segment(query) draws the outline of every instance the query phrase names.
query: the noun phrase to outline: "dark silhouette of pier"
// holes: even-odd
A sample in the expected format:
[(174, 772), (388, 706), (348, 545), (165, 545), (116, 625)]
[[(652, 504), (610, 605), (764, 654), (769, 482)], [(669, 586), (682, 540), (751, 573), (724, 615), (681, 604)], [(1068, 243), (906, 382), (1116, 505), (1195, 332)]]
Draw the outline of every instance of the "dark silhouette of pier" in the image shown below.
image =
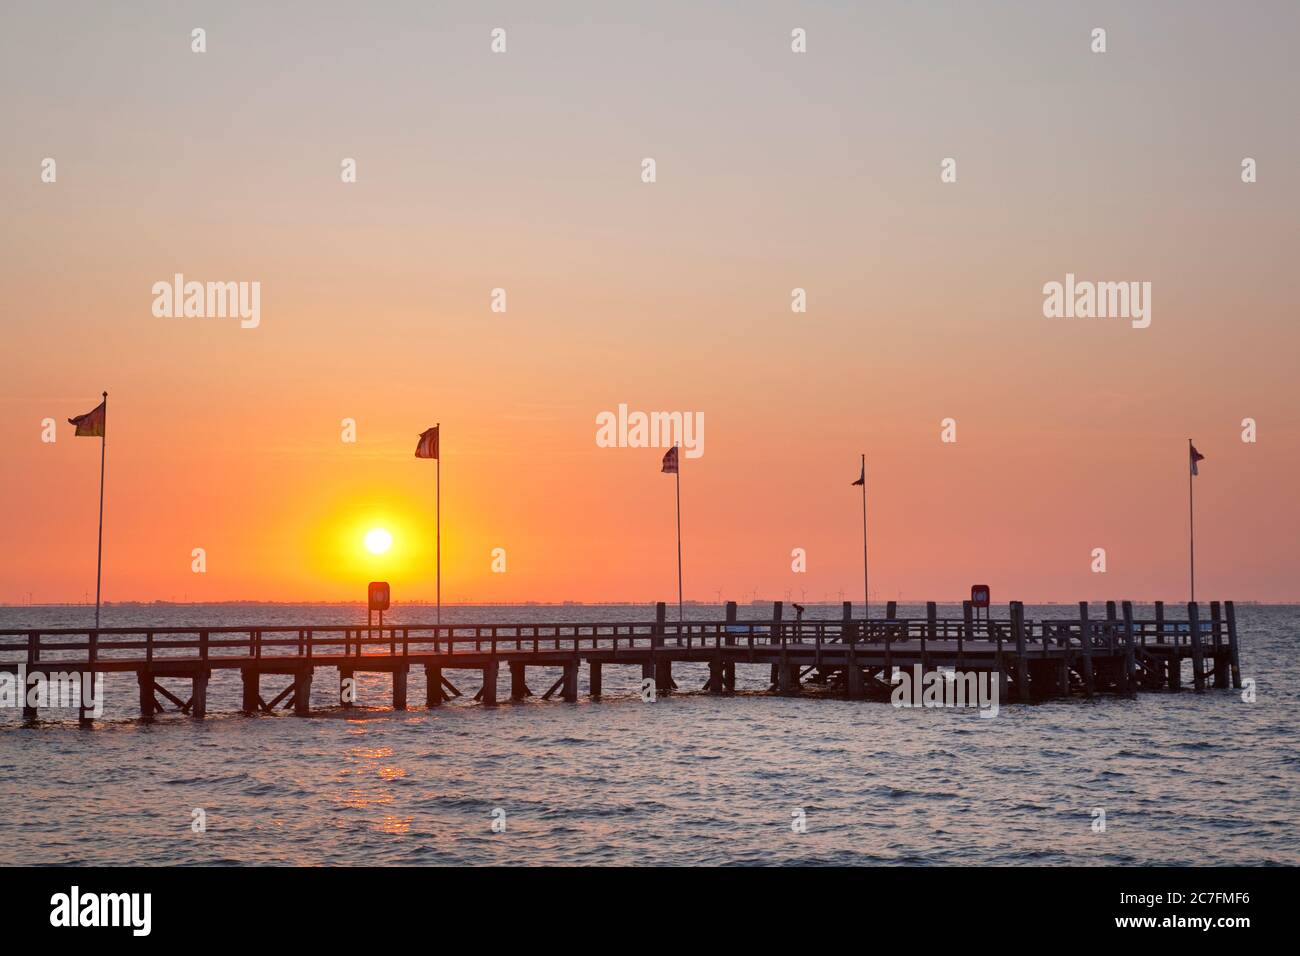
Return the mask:
[[(884, 618), (854, 619), (847, 601), (841, 619), (786, 619), (779, 601), (768, 619), (739, 621), (735, 602), (727, 603), (724, 621), (667, 621), (664, 603), (657, 604), (655, 621), (635, 623), (214, 627), (187, 627), (0, 630), (0, 671), (68, 674), (135, 673), (142, 717), (149, 718), (171, 706), (197, 719), (208, 713), (208, 683), (214, 669), (241, 671), (243, 712), (250, 715), (284, 709), (309, 717), (311, 685), (319, 669), (336, 669), (340, 686), (359, 672), (391, 673), (394, 709), (407, 709), (409, 675), (414, 668), (425, 672), (425, 704), (432, 708), (462, 693), (443, 673), (449, 670), (482, 672), (482, 685), (474, 699), (495, 706), (500, 666), (509, 668), (511, 700), (533, 695), (526, 681), (528, 667), (560, 668), (561, 675), (541, 697), (577, 701), (579, 667), (588, 665), (590, 698), (600, 699), (604, 667), (637, 666), (659, 695), (674, 691), (673, 664), (689, 662), (707, 664), (709, 676), (702, 689), (713, 694), (734, 693), (738, 666), (766, 667), (770, 691), (790, 696), (814, 690), (855, 699), (889, 696), (894, 668), (997, 673), (1006, 699), (1025, 703), (1073, 695), (1113, 694), (1133, 698), (1139, 691), (1180, 690), (1185, 660), (1191, 660), (1193, 688), (1241, 686), (1234, 602), (1211, 602), (1207, 621), (1196, 603), (1188, 603), (1183, 620), (1169, 619), (1159, 601), (1152, 619), (1135, 619), (1131, 602), (1107, 602), (1103, 618), (1092, 618), (1084, 601), (1073, 618), (1026, 619), (1022, 602), (1010, 602), (1008, 618), (979, 617), (967, 601), (961, 618), (940, 618), (932, 601), (924, 618), (897, 618), (895, 601), (888, 604)], [(161, 682), (189, 682), (187, 699)], [(24, 707), (25, 718), (36, 720), (36, 709)]]

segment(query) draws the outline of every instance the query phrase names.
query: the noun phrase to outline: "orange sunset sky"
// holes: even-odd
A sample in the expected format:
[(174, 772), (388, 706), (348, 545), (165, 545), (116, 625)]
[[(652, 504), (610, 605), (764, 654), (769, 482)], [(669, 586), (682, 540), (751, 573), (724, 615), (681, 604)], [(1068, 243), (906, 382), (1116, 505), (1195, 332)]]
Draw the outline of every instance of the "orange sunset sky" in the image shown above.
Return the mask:
[[(880, 4), (415, 4), (291, 4), (234, 12), (215, 4), (6, 4), (0, 36), (2, 323), (0, 327), (0, 603), (93, 601), (100, 445), (64, 424), (109, 392), (104, 600), (359, 600), (369, 578), (390, 579), (396, 601), (433, 598), (434, 463), (412, 457), (418, 432), (442, 422), (443, 601), (676, 600), (673, 478), (659, 473), (662, 449), (597, 448), (595, 415), (619, 407), (704, 413), (705, 455), (682, 463), (685, 598), (862, 598), (858, 453), (866, 452), (873, 598), (958, 599), (977, 581), (991, 584), (995, 600), (1187, 599), (1187, 438), (1207, 457), (1196, 480), (1198, 597), (1274, 601), (1300, 600), (1297, 271), (1300, 149), (1294, 106), (1299, 8), (1287, 3), (921, 4)], [(235, 319), (154, 317), (152, 286), (178, 272), (192, 280), (261, 282), (261, 325), (244, 330)], [(1088, 280), (1151, 282), (1152, 320), (1044, 318), (1042, 286), (1069, 273)], [(370, 557), (360, 541), (371, 526), (393, 532), (393, 550)], [(1091, 29), (1107, 28), (1107, 53), (1089, 51)], [(790, 52), (792, 28), (807, 29), (808, 53)], [(492, 28), (507, 29), (507, 53), (490, 52)], [(940, 183), (943, 158), (957, 159), (957, 183)], [(791, 573), (791, 549), (807, 550), (807, 573)], [(207, 53), (191, 53), (192, 28), (207, 30)], [(489, 310), (492, 289), (507, 290), (508, 312)], [(790, 311), (793, 288), (807, 289), (807, 313)], [(1242, 158), (1257, 160), (1258, 182), (1242, 183)], [(507, 573), (491, 572), (491, 549), (506, 549)], [(957, 420), (957, 442), (940, 442), (942, 419)], [(207, 573), (191, 572), (192, 548), (206, 549)], [(358, 182), (341, 183), (340, 163), (355, 158)], [(1092, 549), (1106, 548), (1107, 573), (1092, 573)], [(642, 158), (656, 159), (657, 182), (641, 182)], [(1258, 422), (1258, 442), (1240, 440), (1245, 417)], [(44, 158), (57, 160), (57, 182), (41, 182)], [(56, 442), (41, 441), (44, 418), (59, 422)], [(342, 419), (356, 420), (357, 442), (342, 442)]]

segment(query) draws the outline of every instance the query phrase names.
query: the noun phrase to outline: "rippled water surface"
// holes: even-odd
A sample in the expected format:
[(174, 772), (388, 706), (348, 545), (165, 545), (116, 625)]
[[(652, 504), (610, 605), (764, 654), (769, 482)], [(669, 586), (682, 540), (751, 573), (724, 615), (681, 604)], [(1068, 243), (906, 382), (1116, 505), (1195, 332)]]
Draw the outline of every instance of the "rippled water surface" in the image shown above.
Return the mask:
[[(606, 666), (603, 701), (589, 702), (583, 669), (581, 702), (507, 702), (492, 710), (467, 701), (480, 683), (474, 672), (447, 672), (467, 696), (430, 712), (414, 705), (424, 699), (422, 671), (411, 673), (410, 712), (393, 712), (387, 675), (360, 677), (361, 711), (339, 712), (333, 671), (319, 671), (312, 691), (317, 717), (240, 717), (238, 672), (214, 672), (205, 722), (170, 713), (147, 725), (136, 720), (137, 696), (132, 676), (110, 676), (105, 718), (89, 731), (54, 711), (36, 728), (23, 728), (15, 710), (0, 712), (0, 863), (569, 864), (879, 863), (1297, 864), (1300, 805), (1296, 721), (1300, 607), (1238, 606), (1244, 676), (1258, 682), (1254, 704), (1229, 689), (1003, 707), (997, 719), (981, 719), (971, 710), (900, 710), (883, 703), (781, 698), (765, 694), (766, 666), (741, 665), (734, 699), (686, 692), (645, 705), (635, 693), (639, 668)], [(104, 626), (357, 622), (365, 610), (340, 606), (110, 606)], [(544, 607), (444, 608), (444, 622), (650, 620), (650, 608)], [(85, 626), (90, 611), (80, 608), (0, 608), (0, 627)], [(674, 678), (688, 692), (704, 684), (705, 665), (674, 665)], [(1070, 607), (1027, 607), (1029, 617), (1070, 617)], [(544, 689), (559, 675), (529, 670), (529, 686)], [(396, 610), (394, 620), (428, 621), (431, 610)], [(195, 808), (206, 813), (206, 833), (190, 829)], [(504, 811), (505, 833), (491, 829), (495, 809)], [(741, 608), (741, 618), (771, 616), (764, 608)], [(837, 617), (837, 608), (810, 608), (809, 616)], [(806, 833), (791, 828), (797, 810), (804, 811)], [(1097, 809), (1105, 811), (1105, 832), (1093, 832)], [(716, 620), (719, 610), (699, 607), (692, 615)]]

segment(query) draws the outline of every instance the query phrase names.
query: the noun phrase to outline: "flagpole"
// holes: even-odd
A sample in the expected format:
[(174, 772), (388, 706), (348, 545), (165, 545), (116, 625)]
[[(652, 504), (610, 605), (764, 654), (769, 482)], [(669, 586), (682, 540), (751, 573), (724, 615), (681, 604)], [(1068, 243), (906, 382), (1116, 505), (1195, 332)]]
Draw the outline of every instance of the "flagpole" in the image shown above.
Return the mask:
[(677, 524), (677, 545), (679, 592), (679, 622), (684, 621), (683, 609), (682, 566), (681, 531), (680, 495), (681, 454), (679, 450), (677, 457), (676, 480)]
[(106, 454), (106, 413), (107, 391), (102, 392), (104, 412), (103, 434), (101, 434), (101, 472), (97, 558), (96, 606), (95, 625), (97, 631), (100, 625), (102, 562), (102, 539)]
[(865, 453), (861, 457), (861, 473), (863, 478), (862, 491), (863, 535), (864, 575), (864, 620), (869, 618), (868, 556), (867, 545), (867, 517), (865, 483)]
[(1192, 469), (1194, 464), (1192, 439), (1188, 438), (1189, 449), (1188, 458), (1189, 497), (1189, 565), (1190, 601), (1195, 602), (1194, 546), (1194, 519), (1193, 496), (1193, 476)]
[(437, 436), (436, 477), (435, 505), (436, 521), (436, 598), (437, 602), (436, 623), (440, 625), (441, 617), (440, 574), (440, 478), (441, 442), (440, 423), (436, 423), (435, 427)]

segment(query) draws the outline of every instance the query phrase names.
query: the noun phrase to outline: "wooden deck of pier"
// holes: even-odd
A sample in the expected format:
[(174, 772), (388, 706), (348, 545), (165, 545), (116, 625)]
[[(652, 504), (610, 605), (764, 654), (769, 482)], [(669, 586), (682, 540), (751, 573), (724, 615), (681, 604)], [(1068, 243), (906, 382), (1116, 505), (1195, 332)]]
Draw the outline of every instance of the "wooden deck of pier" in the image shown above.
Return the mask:
[[(394, 709), (406, 710), (408, 677), (413, 668), (424, 669), (427, 707), (435, 707), (461, 692), (443, 673), (447, 670), (480, 670), (483, 684), (474, 699), (494, 706), (501, 665), (509, 668), (512, 700), (528, 697), (527, 667), (560, 668), (561, 676), (542, 696), (577, 701), (579, 667), (587, 664), (591, 699), (601, 697), (604, 667), (635, 666), (660, 695), (674, 691), (673, 663), (707, 663), (710, 674), (702, 690), (717, 694), (735, 692), (737, 666), (765, 667), (771, 691), (792, 696), (812, 687), (853, 699), (888, 695), (894, 668), (998, 673), (1005, 698), (1025, 702), (1079, 694), (1135, 695), (1140, 690), (1179, 690), (1184, 661), (1191, 659), (1194, 688), (1241, 686), (1234, 602), (1212, 602), (1205, 620), (1197, 603), (1186, 604), (1186, 618), (1171, 620), (1158, 602), (1152, 619), (1135, 620), (1131, 602), (1107, 602), (1105, 618), (1092, 618), (1084, 601), (1073, 618), (1026, 619), (1022, 602), (1011, 602), (1007, 619), (980, 619), (965, 601), (962, 618), (938, 618), (936, 603), (928, 603), (926, 618), (898, 618), (892, 601), (883, 619), (853, 619), (847, 601), (840, 620), (787, 619), (778, 601), (770, 619), (739, 621), (735, 602), (727, 603), (724, 621), (669, 622), (661, 602), (653, 622), (564, 624), (202, 627), (0, 630), (0, 672), (35, 674), (136, 673), (141, 715), (147, 719), (166, 710), (164, 702), (198, 719), (208, 714), (208, 683), (213, 669), (240, 670), (244, 714), (287, 709), (309, 717), (311, 684), (318, 669), (336, 669), (340, 685), (359, 672), (391, 673)], [(187, 700), (162, 684), (162, 679), (190, 682)], [(36, 709), (24, 706), (24, 718), (36, 720)]]

